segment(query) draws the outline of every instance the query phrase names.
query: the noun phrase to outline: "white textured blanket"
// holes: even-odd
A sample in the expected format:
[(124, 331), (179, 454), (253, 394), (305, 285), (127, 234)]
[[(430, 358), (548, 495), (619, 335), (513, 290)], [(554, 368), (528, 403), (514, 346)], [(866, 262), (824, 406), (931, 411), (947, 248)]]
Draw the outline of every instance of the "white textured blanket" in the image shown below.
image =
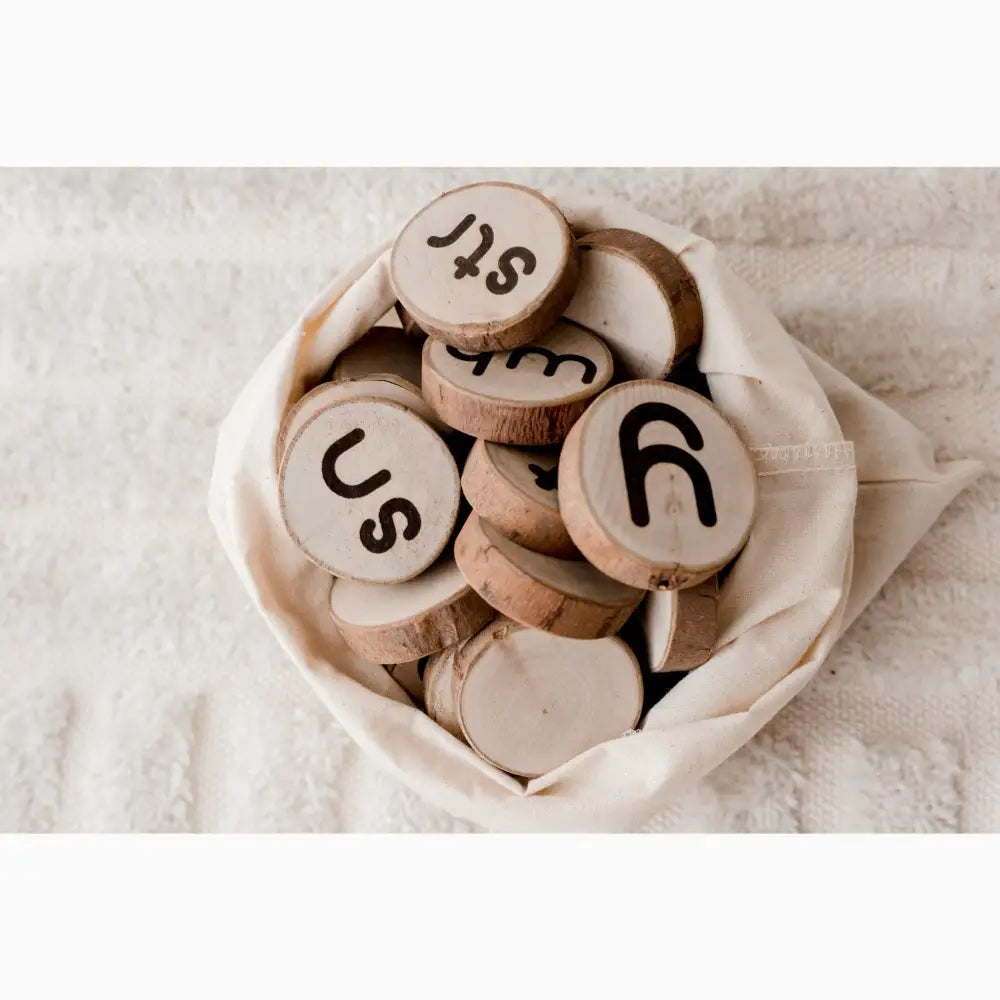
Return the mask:
[(748, 746), (650, 825), (650, 829), (763, 831), (1000, 830), (1000, 505), (998, 497), (1000, 380), (993, 363), (1000, 324), (1000, 171), (669, 170), (377, 171), (0, 171), (0, 807), (0, 830), (470, 830), (374, 770), (301, 682), (237, 583), (208, 521), (204, 503), (218, 425), (249, 373), (330, 275), (384, 238), (439, 191), (488, 175), (618, 197), (713, 239), (793, 333), (932, 435), (942, 457), (981, 457), (988, 473), (956, 500), (836, 648), (820, 677)]

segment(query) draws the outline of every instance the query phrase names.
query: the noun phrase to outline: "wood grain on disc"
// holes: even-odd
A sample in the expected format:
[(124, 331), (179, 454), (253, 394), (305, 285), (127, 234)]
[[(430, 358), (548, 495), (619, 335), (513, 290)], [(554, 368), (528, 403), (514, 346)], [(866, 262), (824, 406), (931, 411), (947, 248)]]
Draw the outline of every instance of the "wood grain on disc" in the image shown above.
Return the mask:
[(281, 512), (290, 535), (311, 560), (335, 575), (362, 581), (388, 583), (409, 580), (431, 565), (443, 550), (455, 525), (460, 495), (458, 468), (442, 438), (412, 411), (388, 400), (365, 397), (334, 402), (311, 417), (288, 442), (278, 477)]
[(531, 345), (507, 351), (471, 353), (431, 338), (425, 341), (423, 357), (423, 392), (428, 402), (445, 424), (472, 435), (496, 442), (526, 445), (547, 445), (559, 443), (592, 400), (610, 381), (614, 370), (611, 353), (598, 337), (576, 325), (561, 320)]
[(596, 745), (622, 736), (637, 724), (643, 703), (643, 680), (633, 652), (616, 636), (586, 643), (526, 627), (500, 617), (461, 647), (454, 659), (454, 697), (458, 719), (468, 743), (482, 757), (504, 771), (528, 778), (542, 775)]
[(570, 228), (559, 210), (539, 193), (518, 185), (488, 181), (450, 191), (425, 207), (406, 225), (397, 238), (390, 258), (391, 278), (402, 309), (427, 333), (467, 350), (498, 350), (528, 343), (555, 323), (573, 294), (577, 276), (576, 252)]
[(535, 551), (562, 558), (578, 558), (579, 554), (563, 524), (559, 511), (557, 481), (558, 456), (556, 452), (521, 448), (478, 440), (466, 460), (461, 479), (463, 493), (475, 511), (513, 541)]
[(570, 638), (593, 639), (615, 634), (640, 602), (644, 592), (610, 579), (586, 562), (559, 559), (529, 550), (513, 542), (476, 514), (471, 514), (455, 541), (455, 559), (468, 582), (492, 607), (518, 622)]
[(684, 590), (657, 590), (649, 593), (637, 615), (645, 637), (649, 670), (655, 673), (691, 670), (707, 661), (711, 655), (717, 634), (718, 589), (716, 576), (712, 576), (706, 581)]
[(414, 579), (398, 584), (371, 584), (345, 579), (334, 580), (330, 594), (330, 612), (348, 646), (365, 659), (384, 664), (402, 663), (422, 657), (451, 645), (479, 630), (495, 613), (469, 586), (451, 556), (443, 556), (433, 567)]
[(355, 343), (340, 354), (331, 369), (331, 378), (335, 381), (378, 374), (394, 374), (419, 387), (421, 380), (421, 338), (409, 336), (400, 328), (378, 326), (372, 328)]
[(580, 252), (580, 278), (574, 298), (566, 308), (565, 315), (600, 335), (611, 346), (619, 376), (631, 378), (661, 378), (668, 374), (675, 363), (696, 347), (701, 338), (703, 323), (702, 308), (696, 284), (678, 257), (655, 240), (641, 234), (621, 229), (606, 229), (584, 236), (576, 242)]
[(456, 711), (454, 699), (454, 667), (455, 657), (461, 646), (460, 642), (428, 657), (424, 675), (424, 704), (428, 716), (457, 738), (465, 742)]
[(450, 428), (445, 427), (423, 397), (416, 385), (397, 376), (385, 374), (369, 377), (322, 383), (300, 398), (284, 417), (277, 441), (277, 453), (280, 465), (287, 444), (310, 419), (328, 406), (339, 401), (364, 397), (378, 398), (397, 403), (411, 410), (440, 432), (450, 432)]
[(644, 380), (620, 384), (606, 391), (573, 427), (561, 451), (559, 473), (561, 515), (574, 542), (589, 561), (614, 579), (650, 590), (684, 588), (705, 579), (730, 561), (743, 547), (749, 534), (757, 503), (757, 474), (751, 458), (739, 436), (717, 408), (690, 390), (661, 381)]

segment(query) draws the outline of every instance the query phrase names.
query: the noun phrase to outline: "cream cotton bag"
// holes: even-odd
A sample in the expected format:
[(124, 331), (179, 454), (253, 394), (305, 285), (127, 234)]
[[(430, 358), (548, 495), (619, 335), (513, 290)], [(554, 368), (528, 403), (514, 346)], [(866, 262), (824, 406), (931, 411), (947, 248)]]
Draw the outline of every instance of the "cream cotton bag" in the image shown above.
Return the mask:
[(612, 227), (633, 229), (656, 239), (680, 256), (698, 285), (704, 312), (704, 335), (697, 359), (718, 405), (752, 451), (759, 477), (759, 508), (750, 538), (720, 591), (718, 638), (712, 658), (682, 679), (640, 722), (640, 730), (594, 747), (547, 774), (525, 782), (496, 770), (416, 708), (381, 665), (364, 662), (346, 647), (327, 611), (331, 577), (303, 555), (285, 531), (278, 504), (276, 440), (285, 410), (321, 379), (335, 357), (372, 327), (394, 304), (387, 244), (326, 287), (253, 374), (220, 429), (209, 495), (209, 513), (230, 561), (278, 640), (340, 724), (384, 768), (438, 807), (494, 830), (632, 830), (744, 744), (811, 680), (835, 642), (952, 499), (981, 472), (977, 461), (935, 462), (931, 444), (919, 430), (794, 340), (750, 288), (730, 271), (709, 241), (610, 201), (589, 205), (556, 193), (553, 198), (577, 234)]

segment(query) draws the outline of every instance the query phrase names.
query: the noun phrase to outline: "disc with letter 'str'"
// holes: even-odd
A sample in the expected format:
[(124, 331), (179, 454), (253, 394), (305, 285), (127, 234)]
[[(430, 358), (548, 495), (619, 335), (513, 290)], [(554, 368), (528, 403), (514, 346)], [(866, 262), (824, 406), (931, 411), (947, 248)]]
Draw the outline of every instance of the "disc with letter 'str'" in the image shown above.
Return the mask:
[(460, 494), (458, 469), (445, 443), (419, 416), (399, 404), (375, 397), (340, 400), (317, 413), (300, 428), (287, 446), (279, 475), (280, 508), (289, 533), (305, 554), (331, 574), (367, 582), (393, 583), (411, 579), (432, 564), (445, 547), (456, 521)]
[(498, 350), (526, 344), (555, 323), (575, 291), (578, 268), (573, 236), (565, 219), (554, 204), (535, 191), (513, 184), (489, 181), (449, 191), (420, 211), (401, 231), (392, 250), (390, 262), (391, 279), (403, 311), (426, 333), (467, 350)]
[(661, 381), (643, 380), (616, 385), (597, 399), (571, 430), (561, 451), (558, 475), (562, 518), (575, 544), (590, 561), (610, 577), (647, 590), (684, 588), (700, 582), (725, 565), (740, 551), (748, 538), (757, 503), (757, 478), (753, 461), (739, 436), (716, 407), (692, 391)]
[(424, 397), (445, 424), (476, 437), (507, 444), (542, 445), (559, 443), (582, 412), (610, 381), (614, 370), (611, 353), (599, 338), (572, 323), (561, 321), (532, 344), (502, 352), (471, 353), (432, 339), (425, 340), (422, 372)]

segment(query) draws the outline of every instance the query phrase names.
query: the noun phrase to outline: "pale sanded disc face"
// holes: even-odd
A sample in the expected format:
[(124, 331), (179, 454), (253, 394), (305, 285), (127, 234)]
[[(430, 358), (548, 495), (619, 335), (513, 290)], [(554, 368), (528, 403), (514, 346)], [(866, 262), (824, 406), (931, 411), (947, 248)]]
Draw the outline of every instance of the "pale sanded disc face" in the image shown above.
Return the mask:
[(571, 260), (572, 238), (565, 220), (554, 206), (538, 193), (520, 187), (501, 183), (484, 183), (455, 190), (430, 203), (408, 223), (397, 239), (391, 257), (391, 277), (400, 301), (426, 329), (467, 325), (505, 327), (537, 309), (558, 284)]
[(482, 532), (486, 537), (508, 561), (512, 571), (509, 578), (502, 576), (492, 581), (497, 591), (512, 591), (522, 586), (514, 569), (527, 574), (554, 593), (593, 603), (597, 607), (614, 607), (637, 603), (635, 589), (609, 577), (587, 562), (556, 558), (524, 548), (504, 536), (488, 522), (480, 521)]
[(676, 625), (677, 607), (677, 592), (668, 590), (649, 592), (637, 614), (646, 639), (649, 670), (658, 671), (665, 662), (669, 653)]
[(558, 454), (554, 451), (546, 451), (485, 442), (485, 450), (488, 458), (506, 482), (532, 500), (554, 511), (558, 511)]
[(285, 448), (303, 426), (317, 413), (336, 402), (364, 397), (374, 397), (397, 403), (411, 410), (432, 425), (439, 424), (437, 416), (412, 382), (390, 373), (376, 376), (353, 378), (323, 383), (304, 395), (286, 415), (279, 436), (279, 453), (283, 454)]
[(756, 471), (747, 450), (730, 424), (712, 404), (691, 391), (663, 382), (643, 381), (620, 384), (602, 395), (580, 419), (580, 467), (579, 482), (568, 482), (565, 473), (559, 477), (564, 503), (570, 492), (581, 490), (589, 517), (615, 545), (650, 567), (683, 566), (716, 569), (728, 562), (745, 543), (756, 510)]
[(615, 637), (587, 641), (563, 638), (532, 629), (519, 629), (487, 646), (470, 667), (459, 694), (459, 713), (463, 730), (476, 751), (509, 773), (532, 777), (549, 771), (600, 742), (619, 737), (636, 724), (642, 706), (642, 682), (636, 659), (625, 643)]
[(371, 582), (396, 582), (409, 579), (428, 567), (443, 550), (456, 520), (459, 498), (459, 472), (444, 442), (423, 420), (399, 405), (382, 400), (366, 398), (335, 403), (312, 418), (288, 444), (280, 476), (282, 512), (289, 532), (306, 555), (335, 575)]
[(405, 334), (400, 327), (380, 327), (373, 327), (358, 341), (339, 355), (333, 369), (333, 380), (363, 377), (377, 373), (392, 373), (419, 387), (421, 379), (421, 339)]
[(473, 404), (476, 397), (532, 408), (542, 408), (596, 395), (607, 385), (613, 375), (613, 361), (610, 353), (600, 339), (577, 325), (561, 321), (529, 345), (506, 351), (472, 353), (438, 341), (429, 341), (425, 349), (425, 364), (431, 365), (444, 381), (448, 391), (459, 393)]
[(659, 378), (670, 369), (677, 347), (673, 316), (661, 287), (644, 267), (635, 261), (616, 253), (594, 248), (580, 254), (580, 279), (574, 296), (564, 314), (601, 336), (612, 350), (621, 373), (631, 378)]
[(345, 579), (335, 581), (330, 594), (330, 610), (336, 619), (355, 626), (372, 627), (414, 620), (468, 592), (469, 586), (453, 559), (441, 557), (432, 567), (413, 579), (397, 584), (374, 584)]

